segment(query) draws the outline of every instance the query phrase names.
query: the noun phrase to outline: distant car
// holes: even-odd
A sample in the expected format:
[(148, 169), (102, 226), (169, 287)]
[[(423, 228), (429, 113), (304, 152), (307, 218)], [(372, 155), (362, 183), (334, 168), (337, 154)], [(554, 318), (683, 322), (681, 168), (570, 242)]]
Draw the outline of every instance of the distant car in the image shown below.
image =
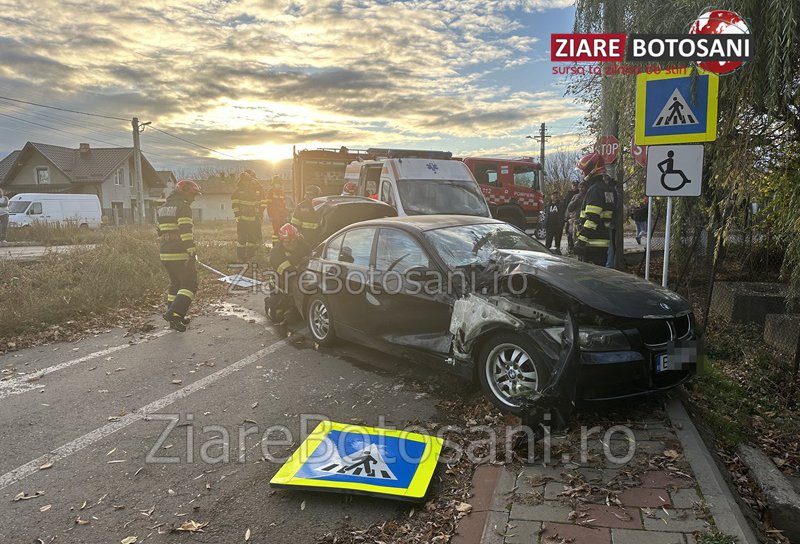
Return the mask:
[[(380, 219), (353, 224), (332, 235), (313, 252), (302, 277), (302, 288), (295, 291), (295, 302), (315, 341), (326, 346), (339, 337), (424, 363), (441, 364), (470, 379), (476, 379), (495, 406), (516, 413), (523, 411), (526, 399), (540, 394), (555, 380), (566, 394), (571, 390), (584, 400), (604, 400), (642, 395), (674, 387), (694, 375), (695, 364), (690, 354), (696, 334), (691, 306), (676, 293), (621, 272), (555, 255), (518, 229), (496, 219), (447, 215)], [(578, 372), (572, 384), (561, 375), (570, 360)], [(447, 277), (447, 289), (434, 284)]]
[(98, 196), (87, 194), (35, 193), (21, 193), (12, 197), (9, 202), (9, 226), (17, 228), (29, 226), (35, 224), (66, 225), (72, 225), (84, 228), (99, 228), (102, 223), (102, 212)]

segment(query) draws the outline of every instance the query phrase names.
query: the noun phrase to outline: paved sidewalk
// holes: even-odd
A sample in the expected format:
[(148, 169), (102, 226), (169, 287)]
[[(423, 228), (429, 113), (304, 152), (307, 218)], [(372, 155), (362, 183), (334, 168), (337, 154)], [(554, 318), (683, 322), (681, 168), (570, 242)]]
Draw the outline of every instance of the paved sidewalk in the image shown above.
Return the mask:
[[(627, 422), (633, 440), (618, 428), (604, 444), (603, 436), (615, 423), (599, 423), (601, 430), (587, 436), (585, 455), (581, 455), (580, 430), (551, 440), (551, 463), (542, 463), (542, 448), (536, 448), (537, 464), (502, 467), (480, 466), (473, 481), (473, 513), (461, 521), (453, 544), (480, 542), (495, 544), (639, 544), (696, 544), (698, 536), (718, 530), (722, 533), (737, 533), (715, 523), (711, 506), (707, 502), (686, 459), (675, 429), (666, 418)], [(488, 492), (493, 498), (489, 501), (481, 498), (481, 481), (492, 480), (494, 484)], [(628, 462), (621, 462), (630, 447), (635, 452)]]

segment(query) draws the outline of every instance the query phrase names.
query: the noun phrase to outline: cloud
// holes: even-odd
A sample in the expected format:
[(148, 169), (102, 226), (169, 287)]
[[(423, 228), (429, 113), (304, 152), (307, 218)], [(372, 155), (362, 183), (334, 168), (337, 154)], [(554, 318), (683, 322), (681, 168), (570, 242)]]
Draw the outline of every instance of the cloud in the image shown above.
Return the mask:
[(28, 99), (128, 117), (135, 115), (215, 149), (308, 143), (384, 145), (395, 141), (422, 142), (445, 138), (515, 138), (528, 129), (532, 119), (551, 121), (582, 116), (583, 108), (554, 93), (532, 93), (497, 85), (498, 74), (511, 78), (535, 57), (538, 45), (515, 14), (572, 5), (567, 0), (291, 0), (239, 0), (103, 2), (44, 0), (31, 3), (12, 1), (0, 37), (3, 62), (0, 66), (0, 86)]

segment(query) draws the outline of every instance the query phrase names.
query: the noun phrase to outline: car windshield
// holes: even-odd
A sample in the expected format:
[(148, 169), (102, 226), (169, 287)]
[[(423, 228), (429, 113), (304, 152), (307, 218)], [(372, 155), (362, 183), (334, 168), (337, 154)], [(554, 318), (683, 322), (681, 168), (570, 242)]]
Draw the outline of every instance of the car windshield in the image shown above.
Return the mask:
[(531, 251), (535, 252), (548, 253), (547, 249), (541, 244), (522, 232), (508, 225), (493, 223), (461, 226), (436, 229), (425, 233), (449, 268), (453, 269), (469, 266), (487, 266), (490, 260), (490, 256), (497, 250)]
[(489, 211), (483, 196), (474, 182), (449, 180), (401, 180), (397, 182), (398, 190), (402, 206), (407, 215), (453, 214), (489, 217)]
[(9, 213), (24, 213), (27, 209), (30, 204), (30, 201), (10, 201), (8, 209)]

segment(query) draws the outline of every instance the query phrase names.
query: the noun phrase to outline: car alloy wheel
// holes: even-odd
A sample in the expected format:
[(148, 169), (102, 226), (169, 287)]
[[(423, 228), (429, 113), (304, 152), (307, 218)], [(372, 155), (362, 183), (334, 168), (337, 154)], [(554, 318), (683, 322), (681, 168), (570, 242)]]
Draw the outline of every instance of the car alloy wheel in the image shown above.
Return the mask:
[(327, 303), (321, 296), (318, 295), (313, 297), (309, 303), (307, 313), (307, 322), (310, 331), (315, 341), (323, 345), (328, 345), (332, 343), (335, 337), (331, 315)]
[(521, 399), (542, 391), (546, 378), (544, 367), (534, 359), (535, 350), (530, 339), (511, 333), (502, 333), (490, 341), (481, 351), (479, 373), (480, 381), (485, 391), (495, 405), (504, 410), (518, 414), (521, 410)]

